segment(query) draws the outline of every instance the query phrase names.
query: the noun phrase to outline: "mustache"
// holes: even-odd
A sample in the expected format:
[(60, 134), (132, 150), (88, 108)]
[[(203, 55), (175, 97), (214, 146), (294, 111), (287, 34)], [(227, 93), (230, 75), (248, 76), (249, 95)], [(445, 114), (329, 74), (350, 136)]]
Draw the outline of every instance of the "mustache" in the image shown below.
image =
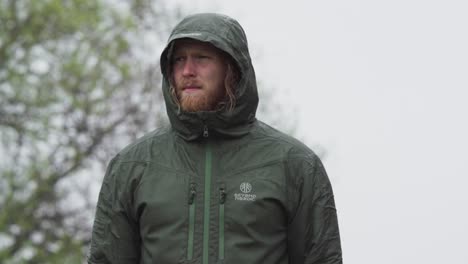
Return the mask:
[(191, 80), (187, 79), (188, 80), (182, 80), (178, 88), (182, 88), (180, 89), (187, 87), (201, 87), (202, 85), (199, 81), (195, 80)]

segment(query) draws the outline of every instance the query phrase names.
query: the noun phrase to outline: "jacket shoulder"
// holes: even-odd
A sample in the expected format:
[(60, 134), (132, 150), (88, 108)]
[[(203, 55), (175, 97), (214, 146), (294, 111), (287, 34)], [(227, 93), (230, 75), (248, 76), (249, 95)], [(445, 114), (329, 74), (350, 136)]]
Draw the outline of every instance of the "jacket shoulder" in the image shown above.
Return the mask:
[[(130, 189), (134, 189), (138, 185), (139, 181), (152, 157), (154, 155), (152, 151), (153, 146), (159, 142), (168, 141), (168, 138), (172, 136), (171, 129), (163, 128), (148, 133), (126, 147), (113, 157), (108, 166), (104, 177), (103, 186), (111, 186), (106, 189), (113, 190), (117, 188), (116, 193), (117, 191), (116, 197), (125, 196), (124, 193)], [(105, 193), (109, 191), (104, 191)]]
[(294, 137), (278, 130), (272, 127), (261, 121), (257, 121), (253, 133), (256, 137), (260, 137), (264, 140), (270, 140), (282, 149), (286, 159), (294, 158), (317, 159), (319, 158), (314, 151), (302, 142)]
[(151, 160), (152, 152), (153, 147), (164, 142), (166, 143), (170, 141), (174, 135), (170, 127), (162, 127), (164, 128), (157, 129), (150, 132), (141, 137), (124, 148), (116, 155), (120, 162), (127, 162), (131, 161), (136, 162), (147, 162)]

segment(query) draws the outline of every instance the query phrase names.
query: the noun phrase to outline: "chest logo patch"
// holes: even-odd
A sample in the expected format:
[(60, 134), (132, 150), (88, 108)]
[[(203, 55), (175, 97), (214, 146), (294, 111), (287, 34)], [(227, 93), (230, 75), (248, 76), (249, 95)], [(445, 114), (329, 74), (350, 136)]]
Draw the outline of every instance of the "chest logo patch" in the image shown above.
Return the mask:
[(243, 193), (235, 193), (234, 196), (235, 200), (242, 201), (255, 201), (256, 197), (256, 195), (255, 194), (251, 194), (252, 189), (252, 185), (251, 184), (247, 182), (244, 182), (240, 184), (240, 191)]
[(243, 193), (250, 193), (252, 189), (252, 185), (251, 184), (247, 182), (243, 182), (242, 184), (241, 182), (240, 189)]

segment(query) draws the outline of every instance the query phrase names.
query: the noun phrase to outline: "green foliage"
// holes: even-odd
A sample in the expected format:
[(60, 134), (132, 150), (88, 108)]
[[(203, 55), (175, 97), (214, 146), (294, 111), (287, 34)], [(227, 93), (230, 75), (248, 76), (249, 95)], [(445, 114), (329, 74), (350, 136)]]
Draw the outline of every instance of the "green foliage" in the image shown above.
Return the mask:
[[(141, 43), (148, 34), (156, 35), (155, 39), (160, 39), (165, 32), (154, 20), (171, 21), (157, 1), (145, 0), (136, 1), (72, 0), (1, 0), (0, 5), (0, 157), (0, 263), (83, 263), (91, 232), (90, 217), (94, 208), (94, 201), (89, 201), (89, 179), (100, 181), (102, 175), (83, 178), (83, 172), (89, 173), (94, 160), (106, 162), (115, 151), (161, 122), (163, 105), (159, 87), (159, 75), (155, 75), (158, 59), (142, 61), (139, 55), (148, 51)], [(81, 199), (81, 205), (69, 204), (72, 193)]]

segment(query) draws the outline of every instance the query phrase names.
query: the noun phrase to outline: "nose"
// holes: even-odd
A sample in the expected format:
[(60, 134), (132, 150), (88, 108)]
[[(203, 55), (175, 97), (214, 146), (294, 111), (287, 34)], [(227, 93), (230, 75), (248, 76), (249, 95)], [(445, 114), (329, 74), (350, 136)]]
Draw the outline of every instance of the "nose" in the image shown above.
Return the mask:
[(187, 58), (183, 66), (183, 70), (182, 72), (183, 76), (194, 76), (195, 74), (195, 65), (192, 59), (190, 58), (191, 57)]

